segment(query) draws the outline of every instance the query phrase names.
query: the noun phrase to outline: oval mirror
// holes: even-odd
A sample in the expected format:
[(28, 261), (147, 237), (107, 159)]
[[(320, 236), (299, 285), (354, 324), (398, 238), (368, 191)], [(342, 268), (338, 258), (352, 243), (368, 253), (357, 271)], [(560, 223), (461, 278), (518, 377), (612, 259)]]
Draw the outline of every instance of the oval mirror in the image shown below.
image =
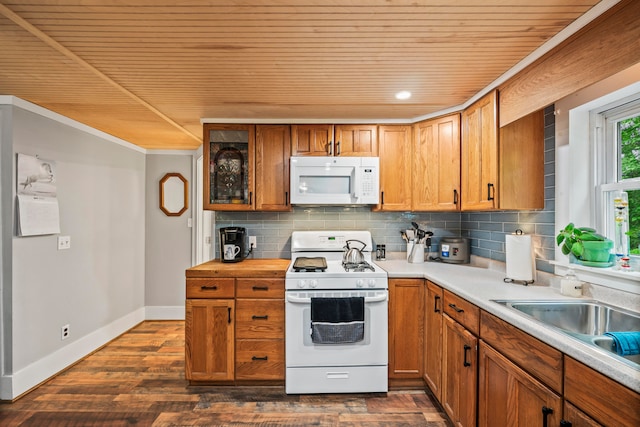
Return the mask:
[(188, 209), (188, 184), (186, 179), (179, 173), (167, 173), (160, 181), (160, 209), (168, 216), (180, 216)]

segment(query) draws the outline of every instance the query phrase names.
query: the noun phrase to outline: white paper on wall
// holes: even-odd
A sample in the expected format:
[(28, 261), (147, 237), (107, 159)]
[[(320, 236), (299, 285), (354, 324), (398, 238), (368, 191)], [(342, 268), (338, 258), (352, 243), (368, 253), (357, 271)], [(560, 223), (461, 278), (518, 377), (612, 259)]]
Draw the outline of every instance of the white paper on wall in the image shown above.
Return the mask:
[(57, 197), (57, 190), (55, 178), (55, 162), (45, 160), (22, 154), (18, 154), (17, 169), (17, 198), (18, 236), (28, 236), (60, 233), (59, 207)]

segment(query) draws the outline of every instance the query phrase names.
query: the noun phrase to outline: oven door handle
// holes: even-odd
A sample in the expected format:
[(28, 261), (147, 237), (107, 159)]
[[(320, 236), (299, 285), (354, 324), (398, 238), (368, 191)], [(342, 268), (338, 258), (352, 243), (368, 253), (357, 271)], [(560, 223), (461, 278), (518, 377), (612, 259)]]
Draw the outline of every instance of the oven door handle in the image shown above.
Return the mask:
[[(291, 295), (286, 295), (287, 302), (295, 303), (300, 304), (311, 304), (311, 298), (304, 298)], [(365, 297), (365, 303), (371, 303), (387, 301), (388, 297), (386, 293), (372, 297)]]

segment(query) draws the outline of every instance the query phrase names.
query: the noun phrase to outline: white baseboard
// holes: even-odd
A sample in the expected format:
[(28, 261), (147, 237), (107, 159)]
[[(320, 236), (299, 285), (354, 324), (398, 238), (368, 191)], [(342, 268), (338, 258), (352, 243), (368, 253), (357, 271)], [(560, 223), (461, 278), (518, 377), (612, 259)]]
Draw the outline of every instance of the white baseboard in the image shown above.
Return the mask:
[(12, 400), (60, 372), (141, 322), (145, 320), (145, 308), (141, 308), (77, 340), (45, 357), (10, 375), (3, 375), (0, 379), (0, 400)]
[(145, 306), (145, 320), (185, 320), (185, 306)]

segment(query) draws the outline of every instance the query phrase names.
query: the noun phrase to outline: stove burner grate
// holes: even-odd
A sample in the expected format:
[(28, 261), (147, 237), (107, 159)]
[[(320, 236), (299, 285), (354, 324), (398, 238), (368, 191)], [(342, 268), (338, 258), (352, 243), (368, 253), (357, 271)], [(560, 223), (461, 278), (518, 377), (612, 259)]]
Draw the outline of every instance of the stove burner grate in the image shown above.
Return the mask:
[(367, 262), (365, 261), (359, 263), (355, 263), (343, 262), (342, 264), (346, 272), (363, 272), (368, 269), (368, 270), (375, 271), (374, 267)]

